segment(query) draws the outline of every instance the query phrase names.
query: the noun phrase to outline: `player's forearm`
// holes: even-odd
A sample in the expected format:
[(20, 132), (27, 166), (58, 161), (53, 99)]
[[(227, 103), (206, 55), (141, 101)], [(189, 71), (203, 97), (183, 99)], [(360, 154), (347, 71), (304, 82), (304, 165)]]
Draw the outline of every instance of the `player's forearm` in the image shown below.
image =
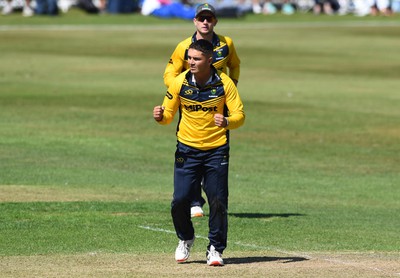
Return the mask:
[(245, 119), (245, 115), (243, 111), (239, 111), (235, 113), (230, 115), (231, 116), (227, 117), (228, 123), (228, 127), (227, 125), (226, 129), (234, 129), (238, 128), (244, 124)]

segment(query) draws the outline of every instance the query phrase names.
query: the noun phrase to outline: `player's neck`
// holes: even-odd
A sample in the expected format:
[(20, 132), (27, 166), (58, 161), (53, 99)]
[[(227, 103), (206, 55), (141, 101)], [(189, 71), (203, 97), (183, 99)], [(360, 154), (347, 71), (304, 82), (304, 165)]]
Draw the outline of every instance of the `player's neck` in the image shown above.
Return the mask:
[(202, 34), (198, 32), (197, 31), (196, 38), (197, 40), (204, 39), (209, 41), (212, 42), (213, 35), (213, 31), (212, 33), (205, 34)]
[(194, 74), (194, 80), (196, 83), (197, 87), (201, 88), (205, 86), (210, 79), (211, 77), (211, 70), (204, 72), (199, 73), (199, 72)]

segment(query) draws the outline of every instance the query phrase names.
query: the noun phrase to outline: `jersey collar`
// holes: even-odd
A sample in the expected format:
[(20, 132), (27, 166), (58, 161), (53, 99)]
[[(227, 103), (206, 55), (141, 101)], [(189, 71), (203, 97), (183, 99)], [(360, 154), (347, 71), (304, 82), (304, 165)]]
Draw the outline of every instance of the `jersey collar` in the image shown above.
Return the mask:
[[(221, 80), (217, 73), (217, 71), (213, 65), (212, 68), (212, 73), (209, 79), (206, 83), (204, 87), (206, 87), (209, 85), (215, 84), (217, 83)], [(187, 81), (192, 85), (198, 88), (199, 88), (196, 82), (194, 75), (189, 70), (188, 73), (187, 77)]]
[[(212, 43), (214, 47), (219, 47), (220, 45), (220, 40), (218, 36), (214, 31), (213, 34)], [(192, 43), (196, 41), (197, 41), (196, 35), (197, 33), (196, 31), (192, 37)]]

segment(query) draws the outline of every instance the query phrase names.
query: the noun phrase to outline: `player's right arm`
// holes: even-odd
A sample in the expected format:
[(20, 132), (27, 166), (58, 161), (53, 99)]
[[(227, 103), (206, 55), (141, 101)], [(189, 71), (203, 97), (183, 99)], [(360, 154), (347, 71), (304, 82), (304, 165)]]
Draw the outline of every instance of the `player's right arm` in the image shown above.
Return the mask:
[(158, 123), (162, 125), (170, 124), (173, 120), (174, 116), (178, 110), (180, 105), (180, 100), (179, 95), (182, 84), (185, 77), (185, 72), (180, 75), (174, 79), (167, 92), (164, 98), (163, 102), (161, 106), (156, 106), (153, 111), (153, 116)]
[(179, 43), (176, 48), (172, 54), (168, 63), (165, 69), (163, 77), (164, 81), (164, 83), (168, 89), (170, 87), (173, 81), (179, 74), (185, 70), (186, 70), (185, 65), (186, 61), (185, 60), (185, 56), (186, 48), (184, 43), (186, 41)]

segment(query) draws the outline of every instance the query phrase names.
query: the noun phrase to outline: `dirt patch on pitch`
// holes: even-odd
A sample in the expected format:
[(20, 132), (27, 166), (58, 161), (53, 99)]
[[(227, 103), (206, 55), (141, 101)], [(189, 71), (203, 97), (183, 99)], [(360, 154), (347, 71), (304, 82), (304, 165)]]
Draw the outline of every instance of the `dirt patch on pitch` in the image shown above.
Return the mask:
[(208, 267), (203, 253), (194, 253), (187, 263), (179, 264), (174, 262), (173, 254), (107, 254), (95, 253), (72, 255), (20, 256), (0, 257), (0, 267), (2, 271), (2, 277), (186, 277), (302, 277), (358, 277), (362, 278), (375, 277), (400, 277), (399, 254), (375, 253), (337, 254), (287, 255), (268, 252), (226, 252), (224, 267)]
[(146, 190), (139, 190), (135, 188), (119, 187), (100, 187), (100, 186), (93, 188), (79, 188), (68, 186), (47, 186), (34, 185), (36, 186), (28, 185), (0, 185), (0, 202), (63, 202), (86, 201), (118, 201), (122, 202), (127, 201), (133, 201), (141, 199), (154, 198), (160, 199), (164, 197), (159, 194), (145, 191)]

